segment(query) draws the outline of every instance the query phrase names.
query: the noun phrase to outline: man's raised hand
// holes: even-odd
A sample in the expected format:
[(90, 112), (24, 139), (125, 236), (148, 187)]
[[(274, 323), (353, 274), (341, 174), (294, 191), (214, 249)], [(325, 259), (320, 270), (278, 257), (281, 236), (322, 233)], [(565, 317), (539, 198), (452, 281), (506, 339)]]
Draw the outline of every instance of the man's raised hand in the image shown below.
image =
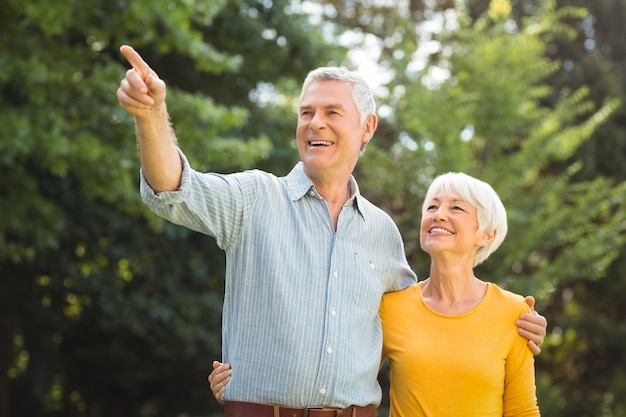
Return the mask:
[(165, 102), (166, 88), (165, 84), (136, 51), (131, 47), (127, 45), (122, 45), (120, 51), (130, 64), (133, 67), (127, 71), (125, 77), (121, 80), (120, 85), (117, 91), (117, 97), (121, 106), (130, 113), (136, 117), (146, 116), (156, 108), (160, 107)]

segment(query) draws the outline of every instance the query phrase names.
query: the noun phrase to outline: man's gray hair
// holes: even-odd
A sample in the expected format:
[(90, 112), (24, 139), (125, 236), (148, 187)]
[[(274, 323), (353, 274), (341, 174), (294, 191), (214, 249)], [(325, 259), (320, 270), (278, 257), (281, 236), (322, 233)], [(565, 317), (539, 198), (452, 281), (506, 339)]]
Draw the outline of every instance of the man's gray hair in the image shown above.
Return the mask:
[(315, 81), (338, 81), (347, 82), (353, 85), (352, 95), (360, 116), (360, 123), (363, 124), (368, 117), (376, 112), (376, 103), (372, 92), (366, 81), (358, 73), (339, 67), (321, 67), (309, 72), (303, 83), (300, 103), (302, 99), (302, 95), (309, 84)]

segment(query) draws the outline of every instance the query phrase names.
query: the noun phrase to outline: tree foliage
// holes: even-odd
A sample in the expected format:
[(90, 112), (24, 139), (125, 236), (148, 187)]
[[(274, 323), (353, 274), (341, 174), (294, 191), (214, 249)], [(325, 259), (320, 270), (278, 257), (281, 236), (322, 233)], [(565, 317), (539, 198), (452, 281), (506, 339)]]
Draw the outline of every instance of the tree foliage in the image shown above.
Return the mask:
[[(613, 300), (615, 276), (612, 267), (626, 244), (626, 184), (600, 175), (583, 180), (580, 175), (588, 158), (580, 158), (580, 150), (601, 127), (613, 117), (621, 104), (617, 98), (606, 97), (598, 106), (586, 85), (558, 90), (548, 82), (562, 66), (546, 52), (552, 40), (576, 36), (572, 23), (586, 19), (587, 11), (579, 8), (556, 8), (554, 2), (545, 2), (530, 16), (514, 20), (508, 1), (491, 1), (483, 13), (474, 17), (461, 7), (443, 18), (451, 29), (438, 32), (432, 39), (437, 45), (421, 69), (410, 71), (413, 58), (423, 46), (414, 39), (403, 40), (399, 47), (404, 50), (395, 64), (397, 77), (389, 86), (395, 133), (383, 138), (380, 144), (373, 142), (360, 165), (361, 187), (376, 192), (370, 197), (394, 215), (406, 241), (407, 253), (420, 277), (428, 276), (428, 261), (419, 248), (419, 210), (424, 192), (434, 175), (448, 171), (463, 171), (492, 183), (509, 210), (509, 237), (488, 262), (477, 270), (477, 274), (521, 293), (537, 296), (540, 310), (549, 318), (550, 332), (543, 352), (537, 359), (539, 400), (543, 415), (583, 416), (619, 415), (624, 408), (623, 358), (614, 339), (604, 339), (609, 334), (623, 335), (623, 306), (615, 301), (610, 309), (592, 299)], [(598, 319), (602, 325), (591, 326)]]
[[(598, 415), (621, 415), (626, 413), (624, 379), (626, 357), (623, 343), (625, 308), (619, 297), (625, 285), (626, 249), (623, 244), (624, 224), (615, 224), (619, 239), (613, 239), (609, 236), (591, 250), (608, 254), (615, 259), (603, 268), (605, 272), (590, 279), (560, 282), (556, 292), (564, 295), (548, 307), (548, 311), (560, 320), (557, 337), (558, 359), (549, 365), (551, 373), (556, 374), (560, 385), (567, 386), (566, 394), (555, 401), (565, 413), (593, 416)], [(559, 90), (571, 90), (580, 85), (589, 85), (589, 97), (597, 104), (605, 102), (608, 97), (617, 97), (626, 103), (626, 55), (623, 42), (624, 28), (622, 16), (626, 10), (626, 2), (619, 0), (588, 2), (576, 0), (560, 0), (556, 3), (561, 6), (584, 6), (590, 12), (573, 26), (576, 30), (575, 37), (553, 39), (548, 46), (549, 55), (557, 58), (564, 63), (548, 82)], [(601, 125), (577, 151), (576, 158), (581, 161), (581, 168), (575, 177), (580, 180), (605, 177), (607, 182), (613, 183), (625, 180), (624, 160), (626, 156), (625, 124), (626, 120), (626, 106), (621, 106), (607, 122)], [(619, 201), (625, 194), (624, 189), (616, 189), (612, 195), (597, 196), (594, 206), (603, 208), (612, 201)]]
[[(461, 170), (492, 183), (508, 208), (510, 231), (505, 243), (476, 274), (538, 299), (538, 307), (551, 324), (543, 353), (537, 358), (538, 392), (543, 416), (606, 416), (626, 413), (625, 312), (620, 297), (626, 286), (623, 261), (626, 221), (621, 146), (612, 153), (609, 138), (619, 138), (623, 107), (611, 92), (626, 85), (613, 69), (623, 67), (621, 23), (588, 29), (593, 19), (608, 18), (624, 1), (593, 2), (594, 15), (579, 7), (556, 7), (555, 1), (507, 0), (372, 2), (322, 0), (310, 3), (292, 0), (145, 1), (62, 0), (57, 2), (4, 0), (0, 23), (0, 91), (0, 180), (2, 221), (0, 225), (0, 416), (144, 416), (205, 415), (218, 407), (209, 394), (206, 379), (212, 359), (219, 358), (224, 257), (210, 238), (161, 221), (144, 208), (138, 197), (138, 165), (131, 117), (118, 106), (114, 93), (127, 67), (117, 49), (123, 43), (134, 45), (168, 85), (168, 105), (181, 147), (197, 169), (228, 172), (256, 166), (282, 175), (294, 164), (294, 103), (307, 70), (327, 63), (358, 67), (356, 48), (374, 43), (379, 66), (385, 70), (378, 88), (382, 122), (355, 173), (363, 194), (389, 212), (399, 224), (410, 261), (421, 278), (428, 275), (428, 260), (419, 247), (419, 212), (424, 191), (436, 173)], [(589, 39), (597, 41), (597, 49), (583, 47)]]
[(197, 2), (178, 0), (167, 2), (134, 1), (64, 0), (57, 2), (4, 0), (2, 10), (0, 100), (0, 186), (2, 190), (0, 242), (0, 415), (61, 416), (143, 416), (197, 414), (218, 406), (208, 394), (206, 379), (212, 359), (219, 358), (223, 256), (210, 239), (162, 222), (144, 208), (138, 197), (138, 168), (132, 118), (118, 106), (115, 91), (128, 66), (117, 50), (122, 43), (132, 44), (168, 83), (168, 103), (180, 142), (196, 167), (219, 170), (239, 170), (262, 164), (290, 165), (295, 155), (293, 151), (272, 152), (276, 143), (282, 150), (292, 134), (292, 102), (285, 102), (280, 113), (267, 111), (252, 97), (262, 83), (296, 88), (308, 69), (330, 60), (337, 49), (326, 45), (309, 27), (304, 14), (288, 9), (288, 2), (226, 1)]

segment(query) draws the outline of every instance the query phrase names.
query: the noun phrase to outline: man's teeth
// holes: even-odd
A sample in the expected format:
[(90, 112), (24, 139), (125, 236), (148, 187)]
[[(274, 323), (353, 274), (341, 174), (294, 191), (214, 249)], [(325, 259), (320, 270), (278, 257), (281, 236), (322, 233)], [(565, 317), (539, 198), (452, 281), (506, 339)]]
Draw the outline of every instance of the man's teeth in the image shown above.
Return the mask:
[(332, 142), (324, 141), (311, 141), (310, 144), (312, 146), (328, 146), (332, 145)]

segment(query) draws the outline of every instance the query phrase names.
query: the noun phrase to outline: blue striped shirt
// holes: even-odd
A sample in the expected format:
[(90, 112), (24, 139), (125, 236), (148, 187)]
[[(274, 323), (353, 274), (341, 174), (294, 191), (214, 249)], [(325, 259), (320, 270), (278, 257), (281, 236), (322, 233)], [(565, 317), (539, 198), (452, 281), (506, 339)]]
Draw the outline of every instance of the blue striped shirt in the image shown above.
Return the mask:
[(300, 161), (285, 178), (256, 170), (226, 175), (193, 171), (181, 152), (184, 168), (179, 191), (155, 194), (142, 176), (141, 191), (145, 203), (159, 215), (172, 222), (214, 237), (226, 254), (226, 278), (223, 314), (223, 361), (232, 364), (232, 377), (223, 396), (225, 400), (249, 401), (297, 407), (312, 406), (342, 407), (381, 403), (381, 389), (377, 381), (382, 345), (382, 333), (378, 310), (382, 293), (404, 288), (417, 280), (407, 263), (400, 234), (391, 217), (360, 195), (355, 179), (349, 179), (353, 197), (343, 206), (335, 232), (327, 205), (305, 173)]

